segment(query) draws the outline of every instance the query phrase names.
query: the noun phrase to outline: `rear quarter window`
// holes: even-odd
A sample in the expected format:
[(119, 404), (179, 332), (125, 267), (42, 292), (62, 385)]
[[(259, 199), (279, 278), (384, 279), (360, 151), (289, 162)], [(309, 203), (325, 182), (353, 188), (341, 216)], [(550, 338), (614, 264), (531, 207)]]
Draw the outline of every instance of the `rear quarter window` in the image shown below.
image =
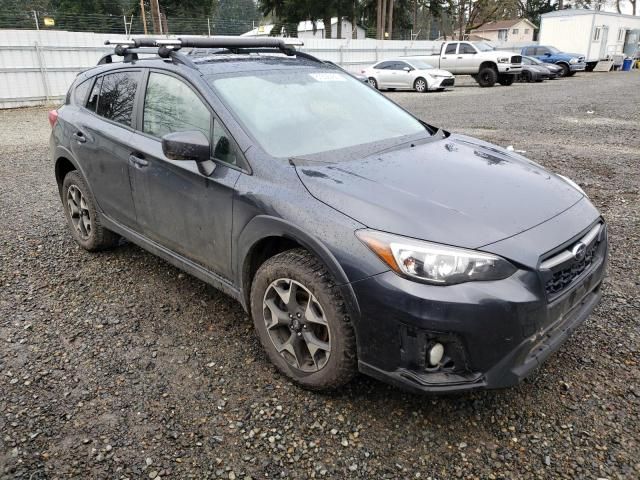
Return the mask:
[(73, 105), (84, 106), (86, 101), (89, 90), (94, 79), (89, 79), (82, 82), (75, 87), (71, 96)]

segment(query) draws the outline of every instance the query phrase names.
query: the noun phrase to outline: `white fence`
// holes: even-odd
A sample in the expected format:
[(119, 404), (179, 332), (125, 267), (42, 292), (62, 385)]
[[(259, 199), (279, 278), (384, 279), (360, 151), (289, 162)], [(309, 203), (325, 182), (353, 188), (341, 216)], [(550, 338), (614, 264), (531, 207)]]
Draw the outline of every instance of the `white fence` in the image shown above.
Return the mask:
[[(0, 108), (8, 108), (57, 102), (64, 97), (68, 88), (78, 73), (95, 65), (102, 55), (113, 50), (103, 44), (105, 39), (121, 39), (125, 36), (76, 32), (21, 30), (0, 30)], [(379, 60), (396, 56), (413, 55), (425, 55), (438, 52), (441, 42), (419, 41), (379, 41), (371, 39), (353, 40), (307, 39), (302, 50), (323, 59), (333, 61), (354, 72), (363, 66), (372, 64)]]

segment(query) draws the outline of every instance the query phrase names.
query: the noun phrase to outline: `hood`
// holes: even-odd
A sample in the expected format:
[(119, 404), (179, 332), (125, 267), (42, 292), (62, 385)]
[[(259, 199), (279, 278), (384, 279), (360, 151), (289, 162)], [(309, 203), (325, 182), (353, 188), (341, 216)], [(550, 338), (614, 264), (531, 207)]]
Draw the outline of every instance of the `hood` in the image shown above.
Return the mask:
[(466, 136), (453, 136), (426, 143), (373, 155), (360, 159), (333, 163), (297, 162), (296, 167), (299, 177), (311, 195), (370, 228), (435, 242), (470, 248), (476, 248), (510, 237), (544, 222), (568, 209), (582, 198), (582, 194), (555, 175), (548, 172), (539, 165), (505, 149)]
[(440, 69), (429, 69), (425, 70), (417, 70), (431, 76), (436, 76), (453, 77), (452, 73), (448, 71)]

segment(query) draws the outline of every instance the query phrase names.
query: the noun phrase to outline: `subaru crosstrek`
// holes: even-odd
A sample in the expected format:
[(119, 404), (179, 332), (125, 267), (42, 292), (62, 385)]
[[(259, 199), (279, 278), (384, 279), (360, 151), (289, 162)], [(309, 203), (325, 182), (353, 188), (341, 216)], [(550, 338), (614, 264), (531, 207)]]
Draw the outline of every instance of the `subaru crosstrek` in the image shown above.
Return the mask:
[[(310, 389), (335, 388), (350, 380), (357, 371), (418, 392), (440, 392), (512, 386), (532, 372), (585, 320), (600, 299), (608, 247), (605, 222), (578, 185), (509, 150), (428, 125), (356, 79), (275, 39), (217, 39), (166, 41), (139, 40), (115, 48), (125, 61), (114, 62), (111, 56), (76, 78), (62, 107), (52, 113), (51, 155), (64, 211), (75, 241), (89, 252), (113, 246), (123, 237), (236, 298), (249, 311), (266, 354), (279, 370), (299, 384)], [(220, 48), (207, 56), (188, 56), (178, 50), (187, 46)], [(144, 45), (155, 45), (155, 58), (137, 58)]]

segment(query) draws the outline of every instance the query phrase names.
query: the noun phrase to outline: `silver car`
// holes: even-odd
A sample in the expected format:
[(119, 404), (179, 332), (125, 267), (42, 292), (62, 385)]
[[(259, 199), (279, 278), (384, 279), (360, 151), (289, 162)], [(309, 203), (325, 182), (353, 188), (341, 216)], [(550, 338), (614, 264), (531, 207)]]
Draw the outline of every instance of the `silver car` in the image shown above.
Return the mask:
[(361, 73), (367, 77), (371, 86), (378, 89), (410, 89), (419, 92), (423, 92), (435, 90), (443, 90), (447, 87), (453, 87), (455, 82), (453, 74), (445, 70), (437, 69), (430, 65), (420, 58), (410, 57), (399, 57), (401, 58), (390, 59), (379, 62), (371, 67), (362, 70)]

